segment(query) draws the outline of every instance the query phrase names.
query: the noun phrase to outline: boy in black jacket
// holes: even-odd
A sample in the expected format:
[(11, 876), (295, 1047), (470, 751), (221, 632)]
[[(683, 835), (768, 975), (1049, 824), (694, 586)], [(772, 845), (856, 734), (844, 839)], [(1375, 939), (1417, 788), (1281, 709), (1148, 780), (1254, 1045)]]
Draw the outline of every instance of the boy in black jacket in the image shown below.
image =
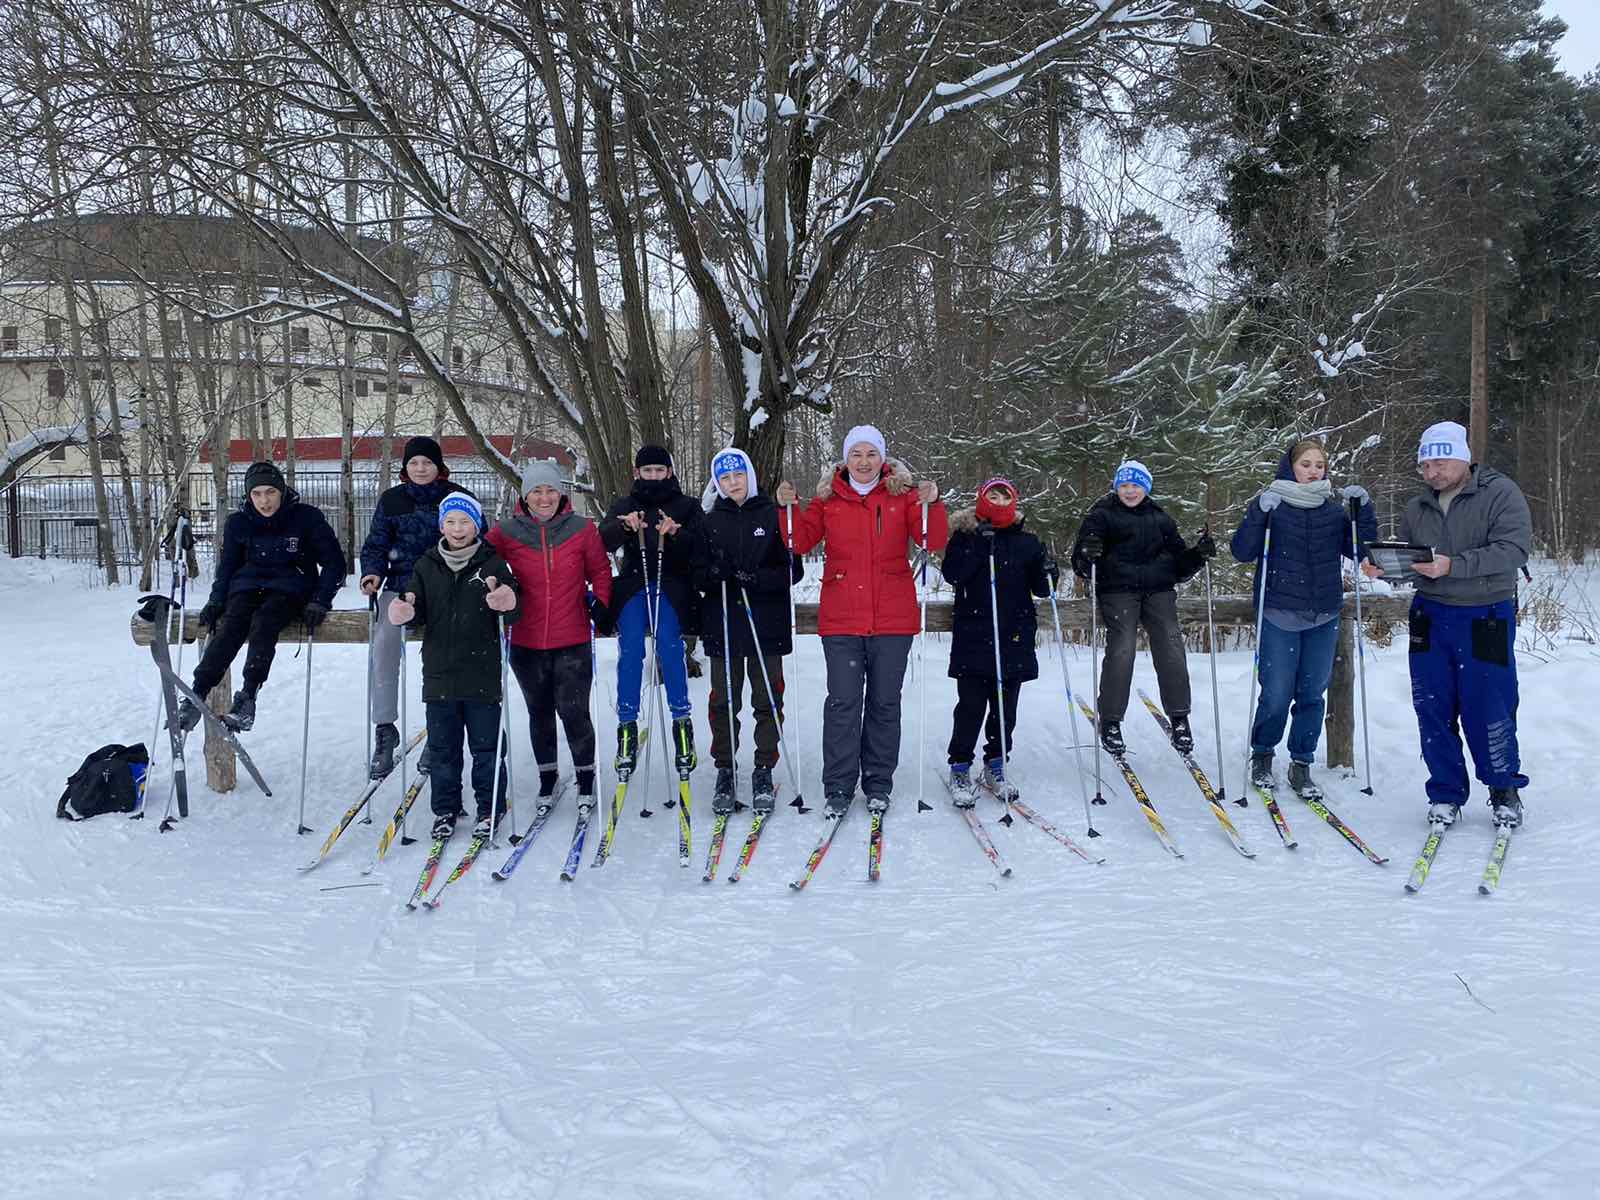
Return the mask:
[(654, 622), (657, 657), (672, 719), (672, 739), (679, 773), (688, 773), (696, 764), (683, 635), (697, 631), (697, 596), (692, 587), (694, 544), (702, 512), (698, 501), (684, 494), (674, 476), (671, 456), (662, 446), (644, 445), (635, 456), (634, 484), (629, 494), (613, 503), (598, 528), (607, 553), (623, 550), (623, 567), (614, 582), (610, 610), (618, 638), (617, 710), (619, 719), (615, 765), (619, 773), (631, 774), (637, 763), (639, 710), (642, 687), (645, 640)]
[(405, 597), (389, 604), (389, 621), (395, 625), (423, 624), (423, 698), (426, 704), (427, 743), (436, 839), (449, 838), (461, 813), (463, 734), (472, 758), (472, 783), (478, 811), (474, 836), (489, 836), (497, 795), (504, 796), (505, 771), (502, 758), (497, 782), (495, 758), (501, 719), (500, 619), (515, 620), (518, 603), (517, 583), (503, 558), (481, 539), (484, 519), (480, 505), (469, 493), (447, 495), (440, 505), (441, 540), (417, 559)]
[[(224, 526), (222, 547), (209, 599), (198, 615), (199, 626), (213, 630), (193, 675), (193, 689), (203, 698), (221, 680), (241, 646), (249, 643), (241, 683), (224, 722), (240, 732), (253, 727), (257, 693), (268, 677), (281, 630), (297, 618), (312, 632), (324, 621), (345, 575), (345, 560), (336, 536), (318, 507), (302, 503), (274, 463), (254, 462), (244, 474), (246, 496)], [(192, 730), (202, 718), (199, 710), (187, 698), (179, 705), (178, 720), (183, 731)]]
[[(718, 498), (702, 521), (695, 570), (695, 585), (704, 597), (701, 607), (702, 639), (710, 659), (711, 683), (709, 710), (712, 756), (718, 770), (712, 810), (718, 814), (732, 813), (735, 805), (735, 743), (738, 739), (740, 698), (748, 675), (756, 725), (754, 763), (751, 779), (753, 812), (770, 814), (776, 805), (772, 769), (778, 763), (782, 720), (783, 658), (793, 650), (787, 590), (802, 577), (803, 568), (786, 547), (774, 501), (758, 491), (755, 468), (744, 451), (730, 447), (716, 454), (710, 467)], [(749, 626), (753, 616), (759, 647)], [(728, 596), (728, 610), (724, 618), (722, 598)], [(724, 624), (731, 647), (724, 644)], [(732, 695), (727, 695), (730, 668)]]
[(1193, 752), (1193, 737), (1188, 718), (1192, 700), (1185, 651), (1177, 613), (1175, 586), (1196, 574), (1217, 549), (1208, 531), (1204, 531), (1193, 547), (1186, 546), (1173, 519), (1148, 497), (1154, 482), (1148, 469), (1139, 461), (1127, 460), (1118, 467), (1112, 492), (1094, 504), (1081, 525), (1071, 557), (1075, 573), (1087, 579), (1096, 564), (1096, 591), (1106, 641), (1096, 708), (1101, 741), (1108, 753), (1123, 754), (1126, 749), (1120, 726), (1128, 705), (1139, 625), (1146, 630), (1158, 678), (1162, 704), (1171, 723), (1173, 745), (1182, 753)]
[[(1017, 793), (1005, 776), (1004, 752), (1011, 749), (1021, 684), (1039, 676), (1035, 642), (1037, 621), (1032, 596), (1049, 596), (1058, 569), (1039, 539), (1025, 530), (1014, 484), (998, 477), (981, 485), (975, 507), (953, 515), (941, 573), (954, 590), (951, 652), (948, 674), (957, 681), (957, 699), (947, 757), (950, 771), (948, 785), (957, 808), (973, 807), (977, 789), (970, 772), (980, 726), (985, 733), (983, 785), (997, 796), (1009, 800)], [(995, 634), (998, 626), (1001, 680), (997, 688)], [(997, 696), (1003, 696), (1004, 737), (996, 708)], [(993, 555), (996, 584), (992, 598), (988, 568)]]

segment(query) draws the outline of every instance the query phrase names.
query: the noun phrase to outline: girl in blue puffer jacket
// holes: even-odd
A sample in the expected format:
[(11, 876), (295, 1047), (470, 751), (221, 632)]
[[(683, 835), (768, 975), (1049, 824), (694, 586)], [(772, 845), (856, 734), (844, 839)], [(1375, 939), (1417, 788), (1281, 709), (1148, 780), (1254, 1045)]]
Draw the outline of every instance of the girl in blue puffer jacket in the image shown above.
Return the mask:
[[(1327, 476), (1327, 455), (1322, 441), (1309, 437), (1295, 442), (1280, 462), (1276, 480), (1251, 502), (1230, 546), (1236, 561), (1259, 563), (1253, 593), (1263, 607), (1258, 663), (1261, 690), (1251, 728), (1251, 783), (1261, 789), (1273, 788), (1273, 752), (1289, 723), (1290, 785), (1304, 799), (1321, 799), (1322, 792), (1310, 775), (1325, 712), (1325, 695), (1334, 665), (1343, 592), (1341, 559), (1353, 553), (1350, 517), (1346, 504), (1355, 503), (1360, 557), (1377, 532), (1375, 515), (1367, 490), (1352, 484), (1335, 493)], [(1259, 568), (1270, 526), (1271, 535), (1263, 594)]]

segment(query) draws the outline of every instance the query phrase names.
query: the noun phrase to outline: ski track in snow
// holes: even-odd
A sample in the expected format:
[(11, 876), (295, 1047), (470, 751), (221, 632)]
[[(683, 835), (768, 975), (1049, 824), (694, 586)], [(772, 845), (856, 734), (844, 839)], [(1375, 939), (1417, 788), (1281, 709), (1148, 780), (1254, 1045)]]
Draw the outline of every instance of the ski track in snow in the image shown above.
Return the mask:
[[(175, 1198), (478, 1196), (579, 1197), (1192, 1197), (1443, 1198), (1595, 1196), (1600, 1170), (1600, 1056), (1589, 1034), (1600, 1011), (1593, 939), (1600, 823), (1586, 797), (1600, 663), (1584, 645), (1522, 667), (1529, 822), (1513, 844), (1499, 896), (1475, 894), (1491, 835), (1481, 787), (1419, 896), (1400, 889), (1424, 835), (1422, 781), (1402, 643), (1367, 653), (1378, 797), (1323, 769), (1331, 807), (1392, 862), (1374, 868), (1292, 797), (1282, 801), (1301, 848), (1284, 852), (1260, 803), (1228, 810), (1258, 858), (1237, 856), (1149, 717), (1131, 708), (1126, 726), (1136, 766), (1186, 860), (1166, 856), (1108, 763), (1099, 839), (1088, 842), (1055, 665), (1024, 690), (1014, 774), (1033, 806), (1108, 860), (1090, 865), (985, 798), (980, 811), (1015, 876), (997, 877), (937, 783), (953, 694), (942, 641), (929, 645), (927, 814), (916, 814), (918, 707), (908, 675), (902, 759), (879, 885), (865, 883), (867, 816), (858, 804), (806, 893), (789, 892), (819, 829), (820, 651), (807, 637), (787, 688), (810, 815), (780, 806), (743, 881), (725, 885), (750, 817), (735, 817), (718, 882), (702, 885), (710, 764), (698, 770), (694, 867), (680, 870), (658, 754), (651, 765), (651, 821), (631, 794), (611, 861), (577, 877), (557, 881), (572, 829), (571, 793), (509, 883), (490, 880), (510, 848), (489, 849), (435, 912), (404, 910), (427, 842), (396, 849), (374, 876), (360, 876), (378, 831), (357, 823), (315, 873), (297, 873), (361, 783), (363, 649), (327, 646), (318, 656), (307, 812), (318, 836), (294, 837), (304, 659), (281, 651), (248, 744), (277, 795), (209, 793), (191, 747), (191, 819), (166, 836), (155, 830), (169, 780), (162, 734), (146, 821), (105, 817), (72, 827), (52, 816), (62, 779), (98, 743), (149, 739), (155, 707), (154, 669), (126, 633), (135, 595), (62, 575), (6, 586), (7, 715), (0, 742), (13, 782), (0, 829), (12, 852), (0, 886), (0, 1170), (17, 1196)], [(1228, 794), (1239, 792), (1248, 658), (1223, 657)], [(525, 806), (535, 777), (520, 697), (514, 701), (516, 772)], [(1200, 760), (1214, 774), (1210, 707), (1194, 713)], [(700, 753), (708, 760), (703, 680), (694, 681)], [(399, 796), (392, 780), (374, 801), (382, 821)], [(1197, 698), (1208, 688), (1206, 659), (1190, 659)], [(1087, 691), (1088, 654), (1078, 655), (1073, 683)], [(1147, 660), (1135, 682), (1155, 692)], [(440, 878), (466, 846), (456, 838)]]

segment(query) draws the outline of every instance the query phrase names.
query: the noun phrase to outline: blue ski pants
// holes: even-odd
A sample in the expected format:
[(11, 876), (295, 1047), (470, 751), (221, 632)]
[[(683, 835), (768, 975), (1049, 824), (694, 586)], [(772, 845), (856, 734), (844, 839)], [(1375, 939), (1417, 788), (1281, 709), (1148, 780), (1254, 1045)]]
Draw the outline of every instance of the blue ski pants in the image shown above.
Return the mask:
[[(639, 715), (646, 641), (650, 625), (647, 597), (654, 589), (644, 589), (632, 597), (617, 618), (616, 627), (618, 642), (617, 713), (620, 722), (636, 721)], [(671, 717), (675, 719), (689, 717), (691, 713), (684, 645), (678, 618), (669, 599), (661, 594), (656, 615), (656, 650)]]
[(1451, 606), (1418, 595), (1413, 601), (1409, 617), (1409, 659), (1413, 704), (1418, 721), (1422, 753), (1430, 774), (1426, 789), (1431, 803), (1464, 804), (1471, 790), (1461, 740), (1462, 733), (1471, 752), (1478, 780), (1490, 788), (1526, 787), (1529, 779), (1521, 773), (1516, 723), (1518, 688), (1514, 652), (1516, 610), (1514, 600), (1476, 606)]

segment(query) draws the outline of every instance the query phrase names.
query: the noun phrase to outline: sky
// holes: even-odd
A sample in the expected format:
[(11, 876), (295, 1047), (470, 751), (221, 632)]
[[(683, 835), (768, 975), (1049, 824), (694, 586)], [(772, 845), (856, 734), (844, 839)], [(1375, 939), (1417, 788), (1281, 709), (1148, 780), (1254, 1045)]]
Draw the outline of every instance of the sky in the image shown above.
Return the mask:
[(1561, 17), (1568, 26), (1568, 32), (1557, 47), (1563, 69), (1572, 75), (1580, 77), (1600, 64), (1600, 0), (1545, 0), (1544, 8), (1547, 13)]

